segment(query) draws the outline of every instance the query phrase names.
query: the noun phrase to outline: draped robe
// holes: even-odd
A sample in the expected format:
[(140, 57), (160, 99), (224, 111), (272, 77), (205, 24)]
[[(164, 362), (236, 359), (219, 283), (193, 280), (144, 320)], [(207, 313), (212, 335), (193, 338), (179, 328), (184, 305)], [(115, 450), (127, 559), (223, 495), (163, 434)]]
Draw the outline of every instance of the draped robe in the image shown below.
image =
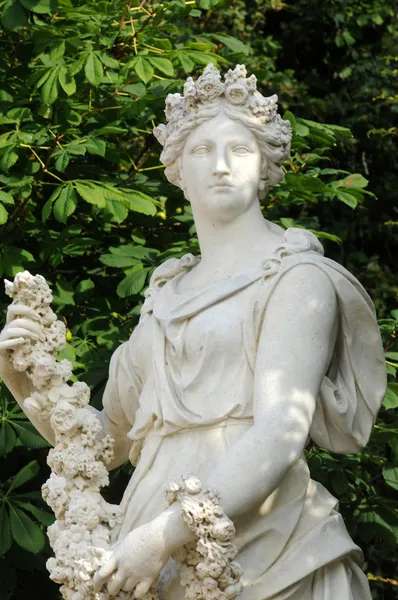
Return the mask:
[[(103, 400), (106, 427), (131, 439), (130, 461), (137, 466), (122, 499), (123, 521), (114, 537), (121, 540), (133, 529), (151, 520), (165, 509), (164, 487), (169, 482), (191, 472), (205, 482), (214, 465), (253, 425), (253, 386), (256, 364), (256, 354), (267, 304), (280, 279), (298, 264), (313, 264), (327, 275), (336, 293), (339, 315), (339, 328), (331, 362), (322, 382), (309, 437), (320, 446), (336, 453), (354, 453), (366, 444), (385, 391), (386, 381), (383, 351), (372, 302), (360, 283), (343, 267), (323, 256), (323, 248), (314, 235), (306, 230), (292, 228), (284, 232), (284, 241), (267, 256), (261, 256), (254, 269), (217, 282), (198, 292), (178, 292), (178, 281), (199, 262), (191, 255), (168, 260), (155, 270), (142, 308), (140, 322), (129, 341), (121, 345), (112, 356), (109, 378)], [(349, 536), (338, 510), (337, 500), (320, 484), (311, 480), (304, 454), (285, 475), (280, 485), (264, 502), (260, 509), (247, 512), (235, 522), (238, 559), (244, 570), (242, 600), (371, 600), (368, 583), (361, 569), (362, 553)], [(184, 591), (179, 582), (178, 564), (171, 559), (160, 576), (160, 596), (165, 600), (183, 600)]]

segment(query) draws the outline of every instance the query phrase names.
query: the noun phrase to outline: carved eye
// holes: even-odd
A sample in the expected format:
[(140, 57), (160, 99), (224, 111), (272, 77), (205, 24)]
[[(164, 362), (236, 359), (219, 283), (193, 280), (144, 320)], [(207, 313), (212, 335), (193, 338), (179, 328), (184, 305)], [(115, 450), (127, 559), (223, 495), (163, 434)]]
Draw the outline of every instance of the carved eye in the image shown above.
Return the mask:
[(240, 155), (244, 155), (250, 153), (250, 149), (244, 146), (237, 146), (233, 148), (233, 152)]
[(209, 153), (209, 148), (206, 146), (200, 146), (196, 148), (195, 148), (192, 153), (199, 156), (201, 155), (205, 155)]

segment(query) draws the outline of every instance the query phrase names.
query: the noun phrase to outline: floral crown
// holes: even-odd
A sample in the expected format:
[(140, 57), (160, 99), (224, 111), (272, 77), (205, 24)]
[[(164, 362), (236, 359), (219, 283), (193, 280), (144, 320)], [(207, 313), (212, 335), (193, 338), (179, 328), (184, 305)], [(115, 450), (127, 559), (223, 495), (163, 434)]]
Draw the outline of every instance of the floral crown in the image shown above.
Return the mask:
[(167, 124), (161, 124), (154, 128), (153, 132), (158, 141), (164, 146), (168, 138), (180, 129), (186, 123), (193, 120), (200, 109), (205, 106), (216, 103), (222, 96), (231, 105), (245, 109), (250, 112), (253, 118), (263, 125), (273, 123), (277, 128), (281, 142), (285, 144), (289, 143), (291, 139), (291, 127), (289, 121), (284, 121), (277, 112), (277, 94), (265, 98), (257, 89), (257, 80), (254, 74), (247, 78), (247, 71), (245, 65), (236, 65), (235, 69), (229, 69), (222, 83), (220, 71), (211, 63), (206, 66), (202, 75), (195, 81), (189, 76), (184, 85), (184, 95), (177, 93), (166, 96), (166, 105), (165, 112)]

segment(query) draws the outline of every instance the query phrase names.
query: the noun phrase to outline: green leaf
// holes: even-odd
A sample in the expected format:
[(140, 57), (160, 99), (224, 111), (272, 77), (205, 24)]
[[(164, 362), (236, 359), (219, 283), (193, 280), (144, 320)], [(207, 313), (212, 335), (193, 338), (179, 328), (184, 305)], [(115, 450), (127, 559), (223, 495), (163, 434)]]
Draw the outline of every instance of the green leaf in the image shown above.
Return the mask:
[(146, 84), (153, 78), (154, 72), (153, 68), (148, 60), (143, 58), (142, 56), (138, 56), (134, 62), (134, 69), (139, 77)]
[(386, 483), (391, 487), (397, 490), (398, 490), (398, 467), (388, 467), (383, 469), (383, 477)]
[(54, 103), (58, 96), (59, 90), (59, 67), (55, 67), (51, 69), (51, 70), (41, 90), (41, 96), (42, 100), (45, 105), (49, 106)]
[(150, 57), (149, 59), (151, 63), (155, 68), (169, 76), (173, 77), (174, 75), (174, 69), (173, 65), (171, 61), (165, 58), (157, 57)]
[(382, 25), (384, 21), (381, 15), (379, 14), (374, 14), (370, 16), (372, 20), (376, 25)]
[(76, 91), (76, 83), (74, 78), (69, 72), (66, 67), (61, 66), (59, 70), (59, 82), (62, 88), (68, 96), (73, 95)]
[(48, 448), (50, 445), (37, 431), (33, 425), (28, 421), (21, 421), (17, 422), (13, 421), (13, 427), (19, 439), (24, 447), (31, 449)]
[(368, 185), (369, 181), (364, 177), (360, 174), (351, 174), (343, 179), (337, 182), (337, 187), (343, 187), (350, 188), (348, 187), (360, 188), (364, 188)]
[(57, 156), (55, 163), (55, 166), (58, 171), (63, 173), (68, 165), (69, 163), (70, 157), (69, 153), (65, 150), (60, 150), (55, 153), (54, 156)]
[(28, 502), (23, 502), (21, 506), (25, 511), (29, 511), (40, 523), (47, 527), (51, 525), (54, 522), (55, 518), (54, 514), (41, 509)]
[(112, 216), (112, 220), (118, 223), (122, 222), (127, 218), (128, 214), (128, 209), (124, 203), (117, 201), (112, 201), (106, 200), (106, 212)]
[(310, 133), (310, 129), (305, 125), (299, 122), (296, 122), (295, 134), (298, 136), (303, 137), (305, 137), (309, 135)]
[(53, 208), (53, 213), (56, 220), (61, 223), (65, 223), (70, 215), (72, 215), (76, 208), (78, 201), (77, 195), (75, 190), (70, 183), (62, 189), (61, 193), (55, 202)]
[(100, 186), (81, 182), (79, 181), (75, 181), (76, 190), (83, 200), (100, 208), (105, 208), (106, 202), (104, 195), (104, 190)]
[(395, 390), (393, 386), (396, 385), (398, 388), (398, 384), (390, 383), (388, 383), (386, 393), (383, 400), (383, 405), (387, 410), (397, 408), (398, 406), (398, 395), (397, 390)]
[(4, 90), (0, 90), (0, 102), (6, 102), (10, 103), (14, 102), (13, 96)]
[(45, 537), (40, 527), (35, 523), (21, 510), (10, 504), (10, 516), (11, 534), (16, 543), (24, 549), (35, 554), (42, 550), (45, 544)]
[(14, 199), (12, 195), (2, 190), (0, 190), (0, 202), (2, 202), (4, 204), (8, 204), (13, 205), (14, 203)]
[(36, 477), (40, 469), (39, 464), (35, 459), (23, 467), (12, 479), (10, 484), (8, 488), (8, 493), (17, 488), (23, 485), (27, 482)]
[(130, 84), (126, 86), (123, 86), (123, 92), (126, 92), (135, 96), (142, 98), (146, 95), (146, 87), (141, 83), (133, 83), (135, 84)]
[(33, 12), (41, 14), (45, 14), (55, 12), (58, 10), (58, 4), (56, 0), (20, 0), (21, 4), (27, 9)]
[(19, 29), (28, 25), (28, 21), (27, 14), (23, 7), (18, 0), (7, 0), (7, 2), (5, 3), (1, 17), (1, 21), (5, 29), (11, 31), (15, 31)]
[(9, 516), (4, 503), (1, 501), (0, 508), (0, 555), (4, 554), (8, 551), (10, 547), (12, 542), (11, 531)]
[(85, 74), (88, 81), (96, 88), (101, 82), (104, 76), (102, 64), (96, 53), (91, 52), (87, 55), (87, 59), (85, 65)]
[(148, 271), (148, 269), (144, 269), (141, 265), (137, 265), (132, 272), (123, 279), (119, 284), (117, 288), (117, 293), (119, 297), (124, 298), (132, 295), (137, 294), (143, 289)]
[(0, 427), (0, 456), (4, 456), (8, 454), (13, 448), (16, 442), (17, 437), (13, 428), (6, 420), (2, 420)]
[(129, 131), (125, 128), (111, 125), (107, 125), (98, 129), (93, 132), (93, 135), (97, 136), (98, 135), (108, 135), (106, 134), (121, 135), (126, 133)]
[(2, 225), (6, 223), (8, 218), (8, 214), (6, 210), (2, 204), (0, 204), (0, 225)]
[[(169, 39), (165, 37), (164, 38), (160, 38), (154, 37), (153, 40), (153, 46), (160, 49), (167, 51), (172, 51), (173, 47)], [(167, 36), (167, 32), (165, 32), (166, 34)]]
[(136, 212), (142, 213), (148, 215), (155, 215), (157, 211), (156, 207), (152, 198), (144, 193), (134, 190), (128, 190), (126, 193), (128, 200), (130, 204), (130, 209)]
[(178, 54), (178, 58), (184, 70), (187, 74), (191, 73), (195, 66), (195, 65), (194, 61), (190, 58), (188, 54), (185, 54), (181, 52), (179, 53)]
[(119, 268), (128, 268), (137, 265), (138, 258), (129, 256), (116, 256), (112, 254), (105, 254), (100, 257), (100, 262), (107, 266)]
[(14, 148), (10, 148), (3, 154), (0, 161), (0, 168), (6, 172), (17, 162), (19, 157), (18, 156), (17, 152), (15, 152)]
[(84, 147), (85, 146), (89, 154), (98, 156), (105, 157), (106, 149), (106, 142), (99, 138), (92, 137), (88, 137), (84, 143)]
[(111, 69), (119, 69), (120, 65), (119, 61), (111, 57), (104, 53), (100, 53), (99, 57), (104, 66), (105, 66)]
[(55, 62), (62, 58), (65, 52), (65, 41), (63, 40), (59, 40), (61, 41), (56, 42), (51, 48), (49, 56), (51, 62)]
[(211, 37), (222, 43), (234, 53), (237, 54), (243, 54), (248, 56), (250, 52), (250, 47), (239, 40), (233, 37), (225, 35), (217, 34), (212, 34)]
[(336, 190), (336, 195), (338, 199), (348, 205), (350, 208), (355, 209), (358, 203), (357, 199), (351, 194), (347, 192), (344, 192), (340, 190)]
[(56, 282), (56, 289), (53, 293), (53, 303), (58, 306), (75, 305), (74, 295), (74, 291), (72, 285), (68, 282), (64, 280)]
[(92, 295), (92, 291), (95, 289), (95, 285), (93, 281), (90, 279), (87, 279), (80, 281), (78, 285), (76, 286), (75, 293), (78, 298), (78, 300), (83, 300)]
[(397, 361), (398, 363), (398, 352), (386, 352), (385, 354), (385, 358), (389, 359), (393, 361)]

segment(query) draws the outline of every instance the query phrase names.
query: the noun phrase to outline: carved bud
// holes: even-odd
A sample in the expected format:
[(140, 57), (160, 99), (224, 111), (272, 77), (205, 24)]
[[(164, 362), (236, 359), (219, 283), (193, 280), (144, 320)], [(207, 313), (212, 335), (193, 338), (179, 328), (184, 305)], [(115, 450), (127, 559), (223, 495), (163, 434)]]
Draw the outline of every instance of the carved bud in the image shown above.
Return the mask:
[(196, 478), (192, 477), (189, 478), (184, 481), (187, 492), (191, 494), (197, 494), (201, 492), (202, 486), (200, 480)]
[(224, 518), (216, 521), (210, 528), (210, 535), (219, 541), (222, 542), (230, 541), (235, 534), (235, 528), (233, 523), (229, 518)]

